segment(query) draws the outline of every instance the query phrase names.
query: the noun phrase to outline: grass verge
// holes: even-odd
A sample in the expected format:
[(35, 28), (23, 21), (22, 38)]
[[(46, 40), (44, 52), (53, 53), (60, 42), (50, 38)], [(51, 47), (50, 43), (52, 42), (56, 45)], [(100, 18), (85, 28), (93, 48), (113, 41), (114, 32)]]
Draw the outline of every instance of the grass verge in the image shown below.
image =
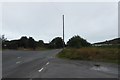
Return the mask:
[(119, 49), (117, 48), (100, 48), (90, 47), (88, 48), (83, 48), (77, 49), (67, 48), (60, 52), (57, 56), (57, 57), (66, 59), (77, 60), (86, 60), (95, 61), (106, 62), (115, 63), (119, 63), (118, 59), (118, 55), (120, 55), (119, 53)]

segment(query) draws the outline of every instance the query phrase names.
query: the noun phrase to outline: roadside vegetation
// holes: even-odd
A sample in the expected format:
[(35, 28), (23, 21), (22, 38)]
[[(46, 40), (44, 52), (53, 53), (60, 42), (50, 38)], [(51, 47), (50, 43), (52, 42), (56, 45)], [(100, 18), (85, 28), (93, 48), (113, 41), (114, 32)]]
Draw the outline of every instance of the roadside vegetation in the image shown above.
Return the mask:
[[(120, 44), (119, 46), (120, 42), (120, 38), (109, 41), (107, 41), (100, 43), (93, 44), (89, 43), (86, 39), (82, 38), (81, 37), (77, 35), (72, 37), (73, 38), (70, 38), (66, 44), (64, 43), (61, 37), (56, 37), (53, 39), (48, 43), (44, 43), (44, 41), (42, 40), (35, 41), (33, 37), (29, 37), (29, 38), (25, 36), (23, 36), (19, 39), (15, 40), (7, 40), (3, 34), (2, 37), (0, 39), (1, 42), (0, 45), (2, 48), (2, 50), (10, 49), (19, 50), (44, 50), (59, 49), (63, 48), (64, 45), (64, 49), (57, 55), (57, 57), (66, 59), (77, 60), (83, 60), (98, 61), (107, 62), (118, 63), (118, 62), (120, 63), (118, 60), (118, 56), (120, 56)], [(104, 45), (101, 45), (102, 44)]]
[(98, 46), (94, 46), (88, 42), (84, 39), (78, 36), (75, 36), (70, 39), (69, 40), (67, 43), (67, 44), (66, 48), (63, 49), (57, 56), (57, 57), (66, 59), (77, 60), (84, 60), (95, 61), (108, 62), (117, 63), (119, 62), (118, 59), (119, 54), (120, 56), (119, 52), (120, 46), (118, 45), (110, 45)]
[(120, 55), (119, 53), (119, 49), (117, 48), (107, 48), (93, 47), (89, 47), (85, 48), (81, 48), (79, 49), (71, 48), (66, 48), (57, 55), (59, 58), (69, 59), (74, 60), (85, 60), (96, 61), (107, 62), (118, 63), (119, 62), (118, 59), (118, 55)]
[(56, 37), (48, 43), (44, 43), (44, 41), (42, 40), (35, 41), (33, 37), (29, 37), (23, 36), (19, 39), (13, 40), (8, 41), (10, 40), (6, 40), (8, 39), (4, 37), (6, 36), (2, 35), (2, 37), (0, 39), (2, 43), (3, 44), (0, 44), (1, 45), (3, 50), (9, 49), (18, 50), (47, 50), (51, 49), (62, 48), (63, 46), (63, 41), (61, 37)]

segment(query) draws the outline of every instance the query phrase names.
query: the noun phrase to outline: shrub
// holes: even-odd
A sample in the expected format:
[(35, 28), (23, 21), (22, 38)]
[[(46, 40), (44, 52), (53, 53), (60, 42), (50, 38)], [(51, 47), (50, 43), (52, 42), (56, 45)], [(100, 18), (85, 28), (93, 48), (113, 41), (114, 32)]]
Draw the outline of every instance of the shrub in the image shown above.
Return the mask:
[(76, 48), (86, 47), (90, 46), (90, 43), (88, 42), (84, 39), (79, 36), (74, 36), (70, 39), (69, 40), (67, 43), (68, 48), (69, 47)]

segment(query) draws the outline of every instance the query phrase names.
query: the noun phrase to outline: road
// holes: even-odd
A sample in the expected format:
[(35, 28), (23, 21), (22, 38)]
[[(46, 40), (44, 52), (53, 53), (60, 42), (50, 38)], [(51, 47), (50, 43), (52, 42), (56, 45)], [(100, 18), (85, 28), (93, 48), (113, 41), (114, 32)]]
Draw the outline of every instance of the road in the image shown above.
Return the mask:
[[(118, 65), (114, 64), (100, 62), (96, 62), (75, 60), (70, 60), (60, 59), (54, 56), (59, 53), (62, 49), (54, 49), (56, 50), (39, 51), (23, 51), (7, 50), (2, 52), (2, 74), (3, 78), (30, 78), (28, 79), (35, 78), (117, 78), (118, 76)], [(101, 65), (100, 67), (96, 67), (95, 64), (99, 64)]]

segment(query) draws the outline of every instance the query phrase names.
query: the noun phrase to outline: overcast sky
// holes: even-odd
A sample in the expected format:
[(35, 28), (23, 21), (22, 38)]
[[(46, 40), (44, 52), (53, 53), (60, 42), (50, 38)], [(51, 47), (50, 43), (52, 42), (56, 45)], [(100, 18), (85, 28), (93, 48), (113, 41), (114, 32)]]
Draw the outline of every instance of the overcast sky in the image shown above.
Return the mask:
[(9, 39), (7, 40), (18, 39), (22, 36), (30, 36), (34, 38), (36, 40), (44, 40), (44, 42), (48, 42), (52, 40), (53, 38), (58, 37), (62, 37), (62, 16), (64, 13), (65, 17), (65, 42), (69, 40), (72, 36), (77, 35), (81, 36), (83, 38), (92, 43), (96, 42), (103, 41), (111, 39), (118, 37), (118, 3), (113, 2), (105, 3), (107, 2), (99, 3), (86, 2), (84, 3), (80, 2), (75, 3), (71, 2), (52, 3), (32, 3), (34, 2), (28, 3), (14, 3), (10, 2), (12, 3), (3, 3), (2, 6), (2, 34), (6, 34), (4, 35)]

